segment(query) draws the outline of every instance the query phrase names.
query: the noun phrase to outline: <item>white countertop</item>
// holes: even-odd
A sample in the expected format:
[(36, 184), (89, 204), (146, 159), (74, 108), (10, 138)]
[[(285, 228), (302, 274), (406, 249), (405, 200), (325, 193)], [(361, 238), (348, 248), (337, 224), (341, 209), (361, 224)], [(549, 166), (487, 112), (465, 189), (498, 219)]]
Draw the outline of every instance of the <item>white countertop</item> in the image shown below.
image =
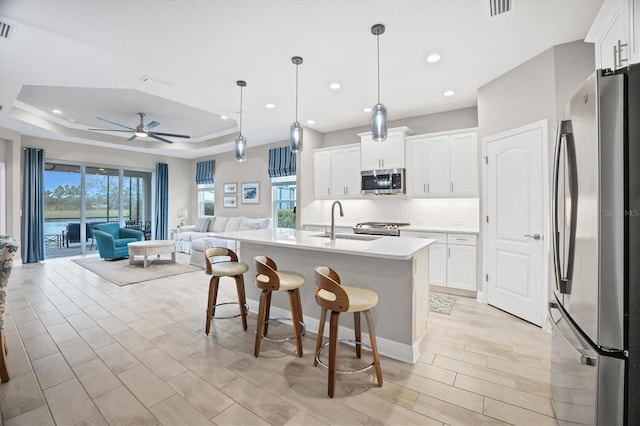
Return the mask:
[(277, 246), (288, 246), (304, 250), (312, 250), (370, 257), (376, 257), (388, 259), (412, 259), (415, 254), (437, 241), (433, 239), (425, 239), (379, 236), (370, 236), (377, 239), (368, 241), (362, 240), (341, 239), (331, 240), (327, 238), (316, 237), (323, 234), (316, 231), (303, 231), (281, 228), (276, 229), (266, 229), (221, 233), (216, 236), (219, 238)]
[[(404, 226), (400, 228), (402, 235), (402, 230), (420, 232), (454, 233), (460, 233), (479, 234), (479, 229), (471, 227), (457, 226), (445, 227), (441, 226), (419, 225), (410, 225), (408, 226)], [(331, 225), (324, 223), (305, 223), (304, 226), (323, 226), (328, 228)], [(340, 223), (336, 223), (335, 226), (343, 228), (344, 227), (352, 228), (354, 224)]]
[(403, 231), (427, 232), (448, 233), (460, 233), (479, 234), (479, 228), (463, 227), (443, 227), (424, 225), (409, 225), (401, 228), (401, 236)]

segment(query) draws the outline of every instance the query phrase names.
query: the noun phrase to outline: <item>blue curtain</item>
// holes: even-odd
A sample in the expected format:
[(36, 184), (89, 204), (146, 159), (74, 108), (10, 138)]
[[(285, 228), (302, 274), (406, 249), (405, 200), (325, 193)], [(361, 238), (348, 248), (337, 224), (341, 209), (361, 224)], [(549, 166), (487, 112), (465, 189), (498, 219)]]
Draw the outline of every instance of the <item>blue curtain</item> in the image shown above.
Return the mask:
[(45, 259), (44, 234), (44, 149), (26, 148), (24, 155), (23, 203), (22, 208), (23, 213), (22, 228), (22, 250), (21, 254), (23, 263), (35, 263)]
[(214, 184), (215, 164), (215, 160), (207, 160), (209, 161), (198, 162), (197, 164), (196, 175), (195, 180), (197, 185), (210, 184)]
[(279, 148), (274, 148), (269, 150), (269, 156), (268, 171), (271, 178), (275, 177), (290, 176), (296, 175), (296, 155), (291, 151), (289, 147), (283, 147)]
[(158, 163), (156, 166), (156, 190), (155, 197), (156, 201), (155, 210), (155, 239), (160, 240), (169, 239), (168, 230), (168, 220), (169, 214), (168, 209), (169, 193), (168, 189), (169, 185), (168, 166), (166, 163)]

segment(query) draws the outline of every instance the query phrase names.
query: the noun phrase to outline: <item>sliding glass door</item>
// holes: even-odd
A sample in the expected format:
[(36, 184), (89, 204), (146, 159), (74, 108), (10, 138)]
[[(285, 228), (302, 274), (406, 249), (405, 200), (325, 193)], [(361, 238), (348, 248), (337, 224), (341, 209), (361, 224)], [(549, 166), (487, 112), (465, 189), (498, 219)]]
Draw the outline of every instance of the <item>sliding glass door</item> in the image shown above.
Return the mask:
[(47, 257), (75, 255), (92, 251), (97, 249), (93, 239), (93, 226), (100, 223), (116, 223), (144, 231), (150, 236), (152, 211), (151, 188), (152, 172), (129, 170), (96, 166), (63, 164), (47, 160), (45, 167), (45, 246)]

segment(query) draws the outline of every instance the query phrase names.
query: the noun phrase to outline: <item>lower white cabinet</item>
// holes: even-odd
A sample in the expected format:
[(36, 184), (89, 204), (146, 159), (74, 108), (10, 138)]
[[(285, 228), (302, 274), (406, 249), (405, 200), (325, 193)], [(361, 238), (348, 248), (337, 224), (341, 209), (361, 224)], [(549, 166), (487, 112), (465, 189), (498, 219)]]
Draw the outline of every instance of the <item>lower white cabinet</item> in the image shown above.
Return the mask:
[(457, 234), (433, 233), (414, 231), (402, 231), (401, 236), (433, 239), (437, 241), (429, 247), (429, 284), (456, 289), (477, 291), (477, 236), (472, 234)]

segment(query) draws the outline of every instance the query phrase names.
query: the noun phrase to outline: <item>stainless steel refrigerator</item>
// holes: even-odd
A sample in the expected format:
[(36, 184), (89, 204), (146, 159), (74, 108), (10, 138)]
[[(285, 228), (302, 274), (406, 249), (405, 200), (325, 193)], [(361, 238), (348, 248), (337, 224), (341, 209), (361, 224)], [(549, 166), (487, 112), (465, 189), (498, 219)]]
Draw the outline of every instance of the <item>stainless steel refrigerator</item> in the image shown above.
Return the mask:
[(552, 405), (559, 424), (615, 425), (640, 423), (640, 91), (640, 64), (615, 72), (599, 70), (590, 77), (566, 107), (564, 120), (558, 124), (553, 173), (552, 204), (553, 248), (556, 281), (548, 312), (553, 325), (551, 367)]

